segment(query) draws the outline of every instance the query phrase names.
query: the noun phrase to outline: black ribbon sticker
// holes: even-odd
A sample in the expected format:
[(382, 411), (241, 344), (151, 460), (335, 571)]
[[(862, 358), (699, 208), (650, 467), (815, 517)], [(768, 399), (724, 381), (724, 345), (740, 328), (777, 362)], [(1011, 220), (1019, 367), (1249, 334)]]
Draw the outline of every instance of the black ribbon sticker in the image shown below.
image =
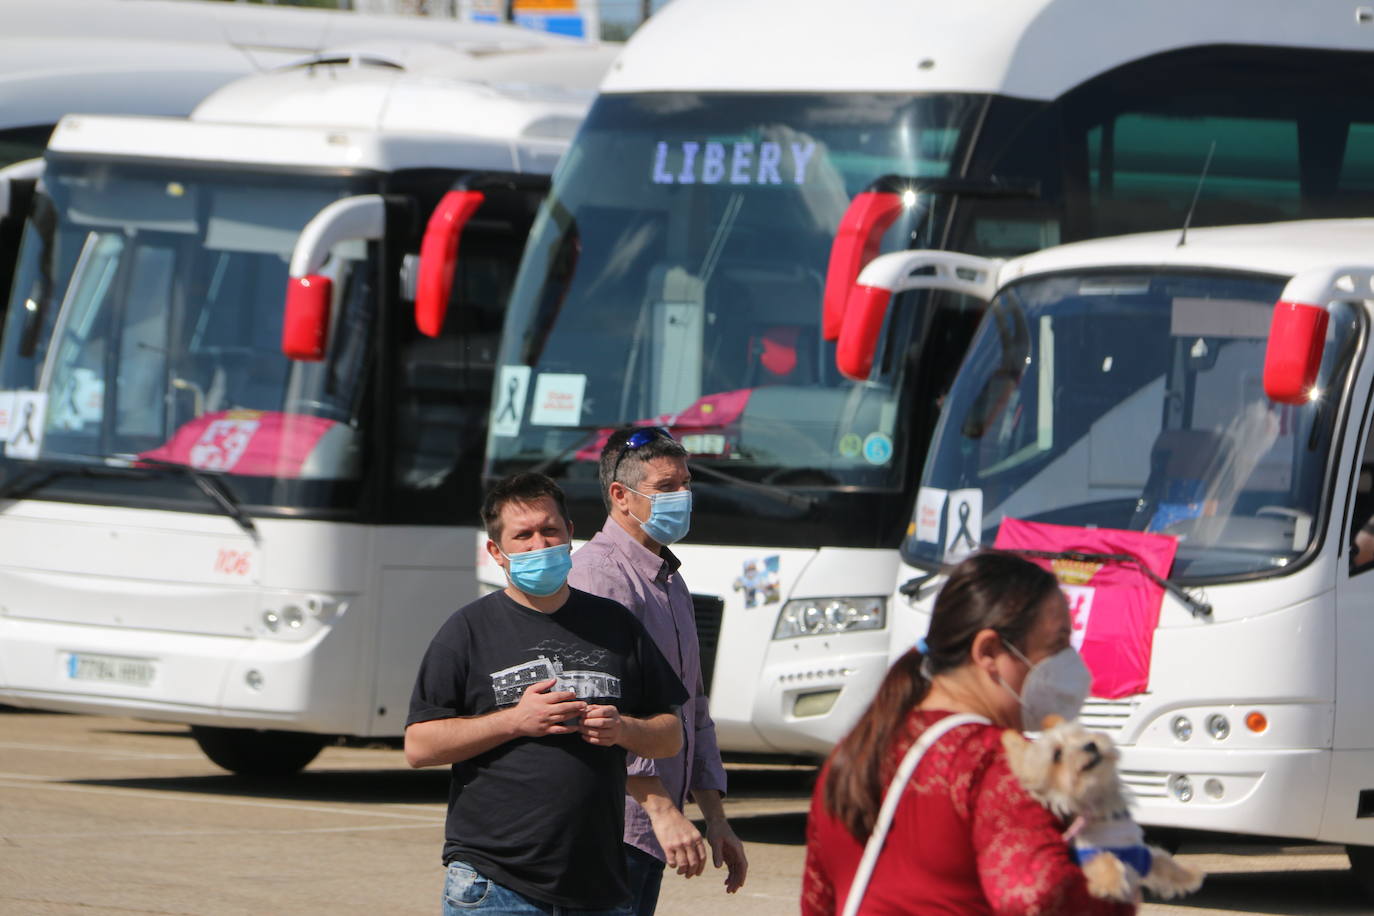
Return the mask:
[(27, 439), (28, 443), (36, 447), (37, 441), (31, 428), (36, 404), (30, 400), (24, 404), (24, 411), (20, 429), (10, 440), (10, 446), (17, 446), (22, 440)]
[(521, 386), (519, 377), (512, 376), (508, 379), (506, 402), (497, 415), (497, 422), (505, 422), (507, 418), (518, 425), (520, 417), (516, 410), (516, 399)]
[(965, 501), (960, 503), (958, 507), (958, 515), (959, 527), (949, 549), (952, 551), (960, 548), (961, 541), (968, 546), (964, 550), (971, 551), (976, 550), (978, 546), (977, 542), (973, 539), (969, 525), (971, 513), (971, 504)]

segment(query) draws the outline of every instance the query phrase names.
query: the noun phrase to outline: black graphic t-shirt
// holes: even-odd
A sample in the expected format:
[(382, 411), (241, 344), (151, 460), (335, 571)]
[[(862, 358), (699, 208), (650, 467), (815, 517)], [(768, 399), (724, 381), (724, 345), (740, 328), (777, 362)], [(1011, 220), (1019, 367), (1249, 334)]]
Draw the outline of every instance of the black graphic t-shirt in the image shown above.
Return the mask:
[[(628, 898), (622, 843), (626, 771), (624, 747), (594, 747), (577, 734), (515, 739), (452, 767), (443, 862), (465, 861), (490, 878), (529, 897), (561, 906), (598, 910), (619, 905)], [(620, 604), (572, 588), (567, 603), (550, 615), (521, 606), (502, 592), (494, 592), (455, 612), (437, 633), (422, 659), (406, 724), (444, 718), (478, 716), (516, 704), (530, 685), (556, 677), (555, 690), (571, 690), (587, 702), (616, 706), (623, 715), (644, 717), (669, 711), (685, 702), (687, 693), (638, 620)]]

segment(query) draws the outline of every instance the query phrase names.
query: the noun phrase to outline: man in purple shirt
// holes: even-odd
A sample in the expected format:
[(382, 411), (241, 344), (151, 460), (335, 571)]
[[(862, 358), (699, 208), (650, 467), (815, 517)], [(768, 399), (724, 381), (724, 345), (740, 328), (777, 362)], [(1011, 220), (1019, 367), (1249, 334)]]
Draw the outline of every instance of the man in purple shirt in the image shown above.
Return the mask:
[[(748, 863), (742, 845), (725, 818), (721, 798), (727, 784), (703, 683), (692, 599), (679, 571), (680, 561), (667, 547), (686, 535), (690, 520), (691, 496), (686, 450), (663, 428), (645, 427), (618, 431), (609, 438), (600, 456), (599, 479), (608, 517), (601, 530), (573, 555), (573, 570), (568, 580), (574, 587), (621, 603), (639, 618), (691, 696), (681, 709), (685, 745), (675, 757), (652, 760), (629, 754), (624, 837), (634, 912), (647, 916), (655, 911), (665, 863), (687, 879), (703, 873), (709, 843), (714, 866), (727, 866), (726, 891), (733, 894), (745, 881)], [(705, 839), (682, 811), (689, 793), (706, 819)]]

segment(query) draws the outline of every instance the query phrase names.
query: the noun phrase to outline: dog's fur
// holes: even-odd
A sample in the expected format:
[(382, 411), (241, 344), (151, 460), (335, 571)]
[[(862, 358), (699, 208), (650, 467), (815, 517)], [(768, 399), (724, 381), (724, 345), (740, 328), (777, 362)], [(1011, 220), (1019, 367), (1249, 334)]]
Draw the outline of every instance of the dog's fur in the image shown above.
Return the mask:
[[(1094, 896), (1128, 902), (1136, 900), (1141, 886), (1165, 899), (1197, 891), (1203, 880), (1203, 872), (1177, 861), (1160, 847), (1144, 845), (1142, 829), (1130, 818), (1127, 795), (1116, 770), (1119, 754), (1109, 736), (1051, 716), (1038, 739), (1031, 741), (1012, 729), (1002, 735), (1011, 770), (1030, 794), (1053, 812), (1073, 822), (1067, 834), (1085, 874), (1089, 890)], [(1150, 861), (1144, 875), (1131, 862)]]

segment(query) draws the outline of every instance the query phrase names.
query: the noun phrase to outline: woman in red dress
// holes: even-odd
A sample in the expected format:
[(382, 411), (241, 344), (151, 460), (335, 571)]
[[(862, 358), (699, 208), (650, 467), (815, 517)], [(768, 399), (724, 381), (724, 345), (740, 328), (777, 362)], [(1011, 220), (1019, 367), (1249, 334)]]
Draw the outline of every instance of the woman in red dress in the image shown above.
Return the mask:
[(959, 724), (931, 745), (907, 784), (859, 910), (860, 914), (995, 914), (999, 916), (1091, 916), (1135, 913), (1135, 906), (1092, 897), (1062, 835), (1067, 826), (1027, 794), (1009, 770), (1001, 742), (1002, 730), (1036, 725), (1050, 712), (1073, 718), (1087, 691), (1086, 670), (1071, 647), (1069, 612), (1054, 576), (1014, 555), (985, 552), (966, 559), (952, 571), (935, 604), (927, 637), (892, 666), (867, 712), (834, 751), (820, 775), (810, 809), (801, 905), (803, 916), (830, 916), (841, 912), (886, 791), (904, 754), (927, 727), (952, 713), (974, 713), (993, 724)]

